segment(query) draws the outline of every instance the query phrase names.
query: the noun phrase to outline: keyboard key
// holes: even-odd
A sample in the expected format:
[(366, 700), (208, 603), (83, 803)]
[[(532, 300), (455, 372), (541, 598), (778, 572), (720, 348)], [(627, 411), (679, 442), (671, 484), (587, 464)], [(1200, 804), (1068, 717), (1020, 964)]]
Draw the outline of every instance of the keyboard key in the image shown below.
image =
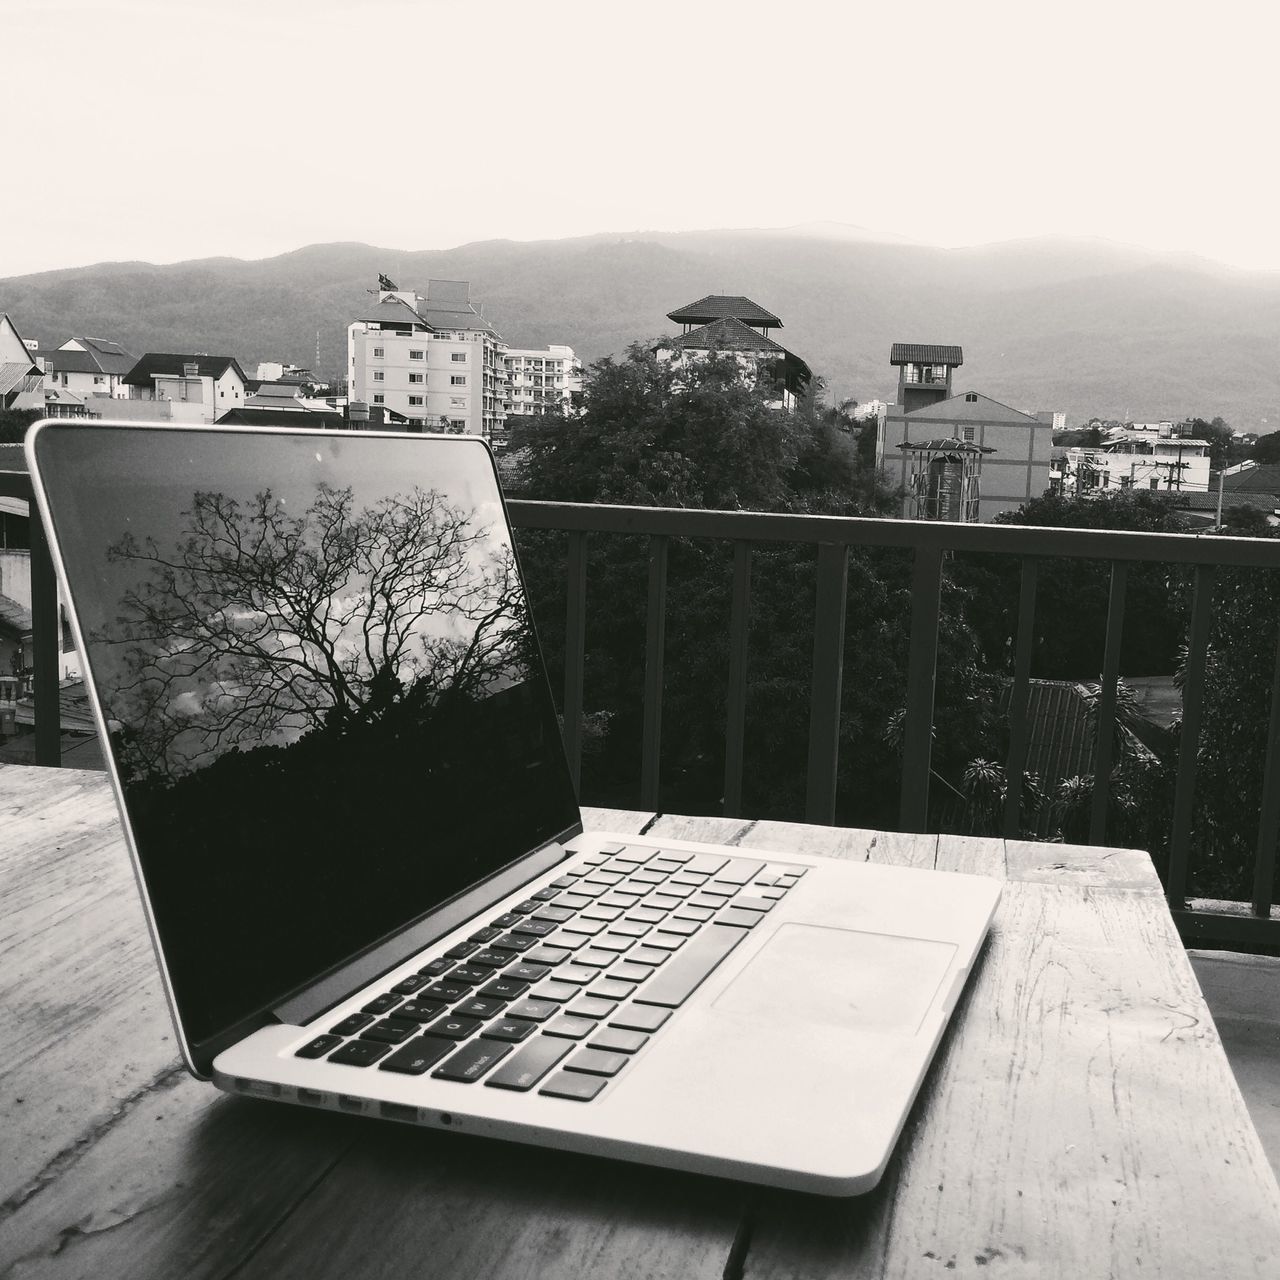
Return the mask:
[(636, 889), (626, 888), (616, 889), (611, 893), (598, 899), (596, 905), (623, 910), (627, 910), (643, 899), (647, 890), (646, 885)]
[(479, 967), (464, 964), (456, 966), (447, 973), (444, 980), (453, 984), (464, 984), (469, 987), (487, 981), (490, 976), (489, 971)]
[(728, 858), (722, 856), (702, 853), (691, 857), (688, 862), (684, 864), (686, 870), (690, 870), (707, 874), (714, 874), (720, 871), (728, 862)]
[(608, 967), (617, 957), (615, 953), (588, 946), (576, 954), (575, 961), (578, 965), (599, 969)]
[[(708, 895), (699, 895), (689, 900), (685, 907), (689, 909), (702, 909), (712, 913), (726, 904), (726, 898)], [(688, 910), (681, 910), (682, 915), (688, 915)]]
[(539, 981), (551, 971), (548, 966), (541, 964), (524, 961), (507, 968), (501, 977), (511, 980), (531, 983)]
[(492, 943), (491, 950), (521, 953), (536, 945), (537, 939), (528, 934), (513, 932), (500, 938)]
[(752, 928), (764, 918), (761, 913), (749, 910), (743, 910), (735, 906), (727, 908), (721, 912), (717, 918), (717, 923), (723, 925), (746, 929)]
[(607, 1052), (631, 1054), (636, 1052), (648, 1042), (649, 1036), (636, 1031), (626, 1031), (611, 1027), (604, 1027), (589, 1042), (589, 1047), (599, 1049)]
[(599, 975), (595, 969), (574, 963), (562, 966), (555, 971), (555, 980), (582, 985), (588, 983), (596, 979)]
[[(651, 976), (654, 971), (651, 967), (630, 962), (625, 960), (610, 968), (608, 975), (609, 979), (618, 979), (630, 983), (642, 982)], [(558, 973), (556, 977), (563, 977), (563, 973)]]
[(702, 892), (704, 896), (722, 899), (733, 897), (738, 892), (739, 886), (732, 884), (726, 884), (719, 881), (713, 881), (703, 887)]
[(330, 1028), (332, 1034), (342, 1037), (354, 1035), (374, 1021), (374, 1015), (367, 1013), (352, 1013)]
[(673, 883), (669, 881), (661, 886), (661, 892), (664, 897), (688, 898), (701, 889), (696, 886)]
[(541, 1000), (550, 1000), (560, 1004), (576, 998), (582, 993), (577, 985), (558, 981), (554, 978), (549, 978), (531, 989), (530, 998)]
[(644, 901), (645, 905), (660, 911), (669, 912), (681, 906), (683, 901), (679, 898), (664, 894), (655, 894), (648, 895)]
[(587, 944), (591, 940), (586, 935), (571, 933), (566, 933), (562, 928), (549, 937), (547, 941), (548, 946), (559, 949), (563, 949), (566, 953), (570, 953)]
[(560, 1071), (545, 1085), (538, 1091), (543, 1095), (578, 1101), (589, 1101), (595, 1098), (608, 1082), (604, 1077)]
[(684, 945), (687, 940), (686, 935), (659, 930), (652, 933), (646, 940), (645, 945), (649, 947), (673, 951)]
[(613, 849), (591, 854), (582, 859), (583, 864), (587, 866), (598, 866), (607, 861), (609, 857), (613, 855)]
[(665, 1008), (632, 1004), (609, 1019), (609, 1026), (616, 1028), (651, 1033), (660, 1028), (670, 1016), (671, 1011)]
[(539, 1036), (514, 1054), (485, 1080), (487, 1086), (518, 1091), (528, 1091), (541, 1080), (573, 1050), (573, 1044), (543, 1036)]
[(547, 886), (531, 895), (532, 900), (539, 903), (546, 903), (556, 898), (562, 887)]
[(451, 968), (453, 964), (451, 960), (441, 957), (431, 961), (418, 970), (419, 975), (429, 978), (438, 977)]
[(387, 1012), (401, 1004), (401, 998), (393, 993), (387, 993), (376, 997), (362, 1007), (362, 1011), (370, 1014), (379, 1015)]
[(561, 1012), (557, 1002), (527, 998), (509, 1007), (507, 1011), (507, 1017), (535, 1022), (541, 1022)]
[(543, 905), (540, 901), (530, 898), (515, 904), (510, 908), (510, 911), (519, 915), (531, 914), (537, 911)]
[(613, 855), (616, 860), (626, 862), (633, 865), (642, 865), (647, 862), (652, 855), (648, 850), (639, 849), (623, 846), (615, 851)]
[(454, 1040), (466, 1039), (476, 1031), (480, 1025), (480, 1020), (472, 1017), (462, 1017), (451, 1013), (427, 1027), (427, 1033), (432, 1035)]
[(472, 955), (469, 962), (472, 966), (490, 969), (500, 968), (510, 964), (513, 955), (509, 952), (486, 949)]
[(602, 1019), (613, 1013), (617, 1006), (617, 1002), (588, 994), (579, 999), (568, 1007), (565, 1012), (570, 1016)]
[(526, 917), (518, 928), (512, 931), (522, 935), (531, 935), (537, 938), (543, 937), (557, 929), (557, 923), (541, 920), (536, 917)]
[(592, 900), (600, 897), (609, 892), (614, 886), (601, 882), (594, 882), (589, 879), (584, 879), (576, 884), (573, 896), (578, 897), (584, 896)]
[(599, 1024), (593, 1020), (563, 1015), (544, 1025), (543, 1032), (546, 1036), (575, 1040), (583, 1039), (597, 1030)]
[(635, 938), (609, 932), (596, 938), (593, 944), (595, 948), (620, 954), (635, 946)]
[(422, 1075), (456, 1047), (455, 1041), (423, 1035), (403, 1045), (379, 1064), (379, 1069), (411, 1075)]
[(719, 870), (716, 874), (719, 880), (736, 884), (740, 886), (748, 883), (761, 871), (765, 868), (765, 862), (736, 858), (732, 858), (727, 865)]
[(642, 1003), (678, 1008), (746, 936), (746, 932), (738, 928), (728, 928), (715, 924), (701, 931), (678, 953), (672, 956), (664, 971), (653, 978), (635, 998)]
[(628, 954), (627, 959), (632, 963), (654, 967), (663, 964), (668, 958), (668, 952), (659, 949), (643, 945), (634, 949)]
[(401, 1005), (396, 1011), (396, 1016), (411, 1019), (418, 1022), (429, 1022), (445, 1012), (447, 1004), (443, 1002), (416, 998)]
[(502, 930), (498, 928), (490, 926), (479, 930), (469, 936), (467, 940), (480, 946), (487, 944), (500, 935)]
[(650, 924), (657, 923), (664, 919), (667, 913), (652, 908), (646, 905), (633, 908), (625, 915), (628, 921)]
[(778, 889), (762, 888), (757, 890), (757, 896), (773, 901), (779, 900), (784, 897), (787, 890), (783, 889)]
[(756, 911), (763, 913), (772, 909), (774, 903), (766, 899), (749, 895), (739, 895), (733, 901), (733, 906), (737, 908)]
[(646, 867), (633, 873), (631, 883), (655, 885), (665, 881), (669, 873), (656, 871)]
[(622, 908), (604, 906), (597, 902), (590, 907), (583, 910), (581, 915), (584, 920), (611, 922), (617, 919), (622, 913)]
[(479, 989), (478, 994), (487, 998), (493, 998), (507, 1001), (518, 998), (523, 995), (529, 986), (528, 982), (511, 979), (504, 976), (495, 979)]
[(717, 908), (716, 906), (704, 906), (687, 903), (674, 913), (676, 919), (704, 922), (712, 918)]
[(611, 977), (605, 977), (591, 985), (587, 990), (587, 995), (617, 1001), (625, 999), (631, 995), (636, 988), (634, 983), (615, 979)]
[(575, 881), (575, 877), (564, 875), (551, 882), (549, 887), (560, 890), (564, 889), (571, 888)]
[(421, 994), (426, 999), (451, 1003), (464, 997), (469, 994), (470, 986), (466, 984), (457, 984), (447, 981), (439, 981), (427, 987)]
[(503, 1011), (505, 1002), (500, 1000), (481, 997), (472, 997), (458, 1005), (454, 1011), (457, 1016), (484, 1018), (491, 1017)]
[(601, 882), (612, 885), (616, 884), (626, 877), (625, 875), (611, 870), (604, 866), (599, 867), (591, 874), (590, 879), (596, 882)]
[(361, 1032), (361, 1039), (381, 1042), (389, 1044), (399, 1044), (422, 1029), (418, 1023), (410, 1019), (395, 1017), (388, 1017)]
[(392, 986), (391, 991), (395, 993), (406, 995), (414, 993), (427, 985), (429, 979), (417, 974), (412, 974), (400, 980)]
[(682, 865), (686, 865), (692, 861), (693, 855), (683, 851), (662, 850), (654, 853), (653, 858), (676, 863)]
[(366, 1067), (376, 1062), (390, 1051), (391, 1045), (362, 1039), (349, 1041), (342, 1045), (326, 1059), (331, 1062), (360, 1067)]
[(634, 938), (641, 938), (650, 931), (652, 925), (626, 919), (615, 921), (612, 926), (610, 932), (624, 936)]
[(511, 1045), (494, 1040), (480, 1039), (465, 1046), (431, 1073), (434, 1078), (472, 1084), (511, 1052)]
[(452, 947), (445, 952), (445, 957), (454, 960), (461, 960), (466, 958), (479, 950), (479, 945), (471, 942), (462, 942)]
[(294, 1052), (296, 1056), (303, 1058), (320, 1058), (341, 1043), (341, 1036), (333, 1034), (320, 1034)]
[(573, 918), (574, 911), (557, 906), (545, 906), (531, 919), (537, 921), (558, 924)]
[(565, 1063), (565, 1070), (585, 1073), (598, 1076), (613, 1077), (629, 1062), (629, 1057), (624, 1054), (604, 1051), (588, 1047), (581, 1050)]
[(707, 874), (689, 871), (687, 868), (682, 870), (671, 878), (671, 882), (696, 887), (702, 885), (710, 878)]
[(686, 937), (698, 932), (701, 922), (690, 920), (686, 920), (676, 915), (664, 920), (659, 928), (661, 932), (666, 933), (679, 934)]
[(522, 922), (524, 918), (522, 915), (512, 912), (507, 912), (491, 922), (492, 927), (500, 931), (505, 931)]
[(579, 910), (590, 905), (593, 900), (591, 896), (584, 896), (579, 894), (566, 892), (561, 894), (556, 901), (557, 906), (573, 910)]
[(674, 861), (664, 855), (653, 859), (645, 866), (647, 870), (660, 872), (666, 875), (682, 870), (683, 864), (678, 861)]
[(605, 922), (586, 918), (584, 916), (565, 923), (562, 928), (561, 932), (578, 934), (590, 937), (600, 933), (606, 927)]
[(488, 1025), (481, 1034), (483, 1038), (493, 1039), (510, 1042), (519, 1042), (534, 1034), (538, 1029), (535, 1023), (508, 1018), (504, 1018)]

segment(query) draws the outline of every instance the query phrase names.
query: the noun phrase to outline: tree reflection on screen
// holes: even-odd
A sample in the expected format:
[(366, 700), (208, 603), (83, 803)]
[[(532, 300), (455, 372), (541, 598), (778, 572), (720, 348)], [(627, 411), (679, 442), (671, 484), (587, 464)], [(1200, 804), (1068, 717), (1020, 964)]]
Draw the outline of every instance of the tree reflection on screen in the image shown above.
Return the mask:
[(244, 502), (218, 492), (196, 491), (172, 548), (127, 533), (107, 549), (110, 563), (141, 571), (121, 594), (117, 621), (93, 638), (112, 646), (118, 671), (107, 696), (118, 762), (124, 781), (164, 787), (230, 753), (285, 746), (320, 735), (334, 747), (343, 738), (395, 740), (453, 702), (476, 702), (528, 677), (532, 634), (510, 547), (437, 491), (416, 488), (357, 509), (351, 489), (319, 484), (307, 508), (296, 515), (269, 489)]

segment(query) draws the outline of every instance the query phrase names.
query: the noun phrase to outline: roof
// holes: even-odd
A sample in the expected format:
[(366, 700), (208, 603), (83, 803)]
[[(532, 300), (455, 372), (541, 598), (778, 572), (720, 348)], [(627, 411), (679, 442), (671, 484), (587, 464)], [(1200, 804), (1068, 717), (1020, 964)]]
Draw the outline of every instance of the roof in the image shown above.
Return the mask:
[(668, 313), (668, 318), (677, 323), (707, 324), (719, 319), (732, 318), (753, 325), (774, 328), (784, 327), (782, 321), (775, 315), (745, 296), (733, 295), (708, 295), (701, 299)]
[(342, 428), (348, 426), (341, 411), (322, 412), (299, 408), (277, 408), (248, 405), (231, 409), (217, 418), (217, 425), (224, 425), (317, 428)]
[(10, 362), (0, 364), (0, 395), (13, 390), (28, 378), (33, 376), (38, 377), (42, 376), (38, 366), (31, 362)]
[(121, 376), (129, 372), (138, 359), (118, 343), (103, 339), (88, 337), (75, 337), (67, 341), (79, 343), (83, 350), (68, 349), (66, 345), (51, 351), (42, 349), (40, 354), (45, 358), (47, 370), (98, 373)]
[(421, 325), (430, 328), (429, 322), (407, 302), (393, 294), (383, 299), (361, 318), (364, 322), (388, 325)]
[(974, 422), (1022, 425), (1049, 431), (1049, 427), (1035, 418), (980, 393), (963, 392), (943, 400), (923, 406), (904, 414), (907, 421), (935, 421), (941, 424), (955, 422)]
[(156, 376), (183, 376), (186, 365), (193, 364), (197, 365), (197, 376), (218, 379), (230, 368), (234, 369), (242, 382), (246, 381), (244, 372), (234, 357), (167, 353), (145, 353), (122, 379), (126, 384), (148, 386)]
[(962, 347), (952, 345), (939, 345), (904, 343), (894, 343), (891, 348), (890, 365), (897, 366), (907, 364), (938, 364), (957, 367), (963, 365)]
[[(1223, 511), (1227, 512), (1234, 507), (1248, 507), (1271, 514), (1280, 509), (1280, 495), (1273, 493), (1225, 490), (1222, 497)], [(1172, 498), (1174, 507), (1191, 510), (1203, 510), (1216, 512), (1219, 498), (1217, 490), (1214, 486), (1208, 491), (1184, 491), (1162, 492), (1161, 496)]]
[(29, 634), (32, 630), (32, 620), (30, 610), (10, 597), (0, 594), (0, 630), (19, 635)]
[(1225, 491), (1233, 493), (1254, 491), (1271, 494), (1280, 492), (1280, 464), (1262, 464), (1242, 471), (1225, 475), (1223, 485)]
[(993, 453), (997, 451), (994, 447), (979, 445), (978, 443), (952, 437), (953, 438), (942, 438), (926, 441), (908, 441), (897, 446), (902, 449), (950, 453)]
[(787, 354), (786, 348), (736, 318), (722, 318), (694, 329), (682, 335), (665, 340), (662, 345), (678, 349), (765, 352), (781, 355)]

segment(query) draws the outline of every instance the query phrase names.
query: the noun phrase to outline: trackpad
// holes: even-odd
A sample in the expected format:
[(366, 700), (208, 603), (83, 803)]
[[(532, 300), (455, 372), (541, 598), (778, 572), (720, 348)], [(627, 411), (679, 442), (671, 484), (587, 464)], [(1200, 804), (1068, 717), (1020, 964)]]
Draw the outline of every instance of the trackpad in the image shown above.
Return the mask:
[(770, 1018), (911, 1035), (917, 1030), (934, 999), (956, 952), (955, 944), (804, 924), (785, 924), (776, 933), (715, 1002), (715, 1007), (729, 1012), (767, 1013)]

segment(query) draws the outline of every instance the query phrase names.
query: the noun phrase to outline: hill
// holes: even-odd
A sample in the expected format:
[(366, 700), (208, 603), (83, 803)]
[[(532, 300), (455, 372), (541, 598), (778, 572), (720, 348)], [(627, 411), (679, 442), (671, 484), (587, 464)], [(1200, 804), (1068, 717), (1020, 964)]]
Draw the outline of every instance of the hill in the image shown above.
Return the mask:
[(891, 398), (896, 382), (887, 357), (893, 340), (959, 343), (966, 353), (956, 389), (977, 389), (1014, 407), (1063, 409), (1072, 423), (1096, 414), (1107, 417), (1223, 416), (1240, 431), (1280, 427), (1280, 273), (1249, 273), (1194, 258), (1085, 239), (1042, 239), (951, 250), (881, 239), (844, 227), (825, 224), (787, 229), (614, 234), (541, 242), (487, 241), (439, 251), (405, 252), (352, 243), (315, 245), (259, 262), (220, 258), (171, 264), (111, 263), (0, 280), (0, 310), (12, 315), (24, 335), (55, 343), (74, 333), (112, 336), (134, 350), (191, 350), (313, 365), (320, 332), (320, 373), (337, 375), (345, 363), (345, 327), (366, 306), (380, 270), (407, 287), (424, 288), (428, 277), (468, 279), (486, 314), (514, 346), (566, 341), (587, 361), (672, 329), (664, 313), (710, 292), (748, 294), (781, 316), (786, 326), (777, 336), (826, 379), (835, 397)]

